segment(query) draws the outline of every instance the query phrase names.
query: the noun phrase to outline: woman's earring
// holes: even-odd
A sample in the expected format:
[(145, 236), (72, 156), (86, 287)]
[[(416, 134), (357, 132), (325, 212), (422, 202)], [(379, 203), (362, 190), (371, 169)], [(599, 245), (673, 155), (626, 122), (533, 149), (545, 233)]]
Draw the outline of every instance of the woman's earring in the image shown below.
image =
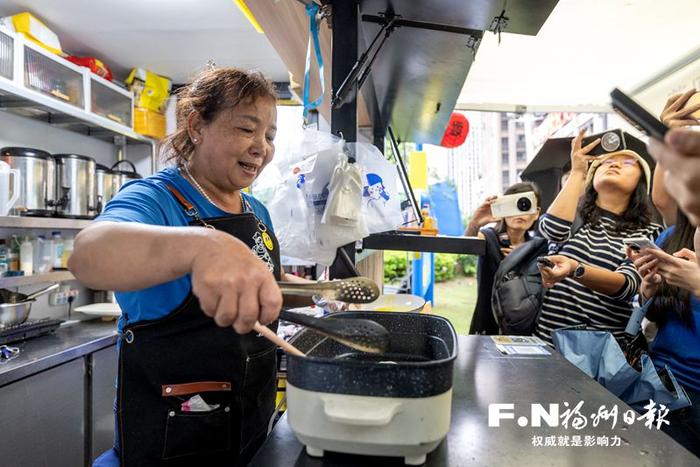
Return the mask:
[(192, 140), (194, 144), (197, 144), (199, 141), (200, 140), (196, 138), (192, 138), (194, 139)]

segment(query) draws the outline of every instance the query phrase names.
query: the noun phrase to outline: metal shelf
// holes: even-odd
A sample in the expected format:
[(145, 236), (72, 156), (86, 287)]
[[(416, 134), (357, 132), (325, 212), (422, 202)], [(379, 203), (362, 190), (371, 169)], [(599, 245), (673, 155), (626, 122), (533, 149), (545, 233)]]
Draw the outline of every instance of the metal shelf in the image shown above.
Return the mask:
[(52, 282), (58, 282), (76, 280), (75, 276), (69, 271), (55, 271), (45, 274), (40, 274), (28, 276), (8, 277), (4, 277), (0, 278), (0, 288), (18, 287), (22, 286), (40, 284)]
[(9, 216), (0, 216), (0, 228), (13, 228), (36, 229), (48, 229), (52, 230), (65, 229), (71, 229), (78, 230), (87, 227), (92, 221), (86, 220), (52, 217), (31, 217)]
[(47, 96), (35, 91), (22, 87), (0, 76), (0, 110), (46, 122), (54, 126), (90, 136), (107, 142), (114, 143), (116, 137), (126, 137), (126, 142), (133, 144), (155, 144), (157, 140), (138, 134), (129, 127)]
[(405, 234), (393, 232), (387, 232), (385, 233), (373, 234), (363, 239), (362, 243), (364, 248), (379, 250), (390, 250), (403, 251), (426, 252), (448, 253), (481, 255), (485, 253), (485, 240), (475, 237), (460, 237), (437, 235), (439, 236), (424, 236), (412, 234)]

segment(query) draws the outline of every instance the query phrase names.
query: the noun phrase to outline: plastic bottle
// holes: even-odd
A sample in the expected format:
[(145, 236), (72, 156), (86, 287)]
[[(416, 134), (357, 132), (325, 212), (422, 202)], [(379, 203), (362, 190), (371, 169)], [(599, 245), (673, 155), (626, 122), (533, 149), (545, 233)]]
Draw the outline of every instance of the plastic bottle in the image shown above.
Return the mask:
[(68, 269), (68, 261), (73, 251), (74, 239), (71, 237), (64, 239), (63, 246), (63, 250), (61, 267), (64, 269)]
[(52, 260), (53, 269), (58, 269), (62, 268), (62, 258), (63, 254), (64, 244), (60, 231), (53, 231), (52, 234), (53, 243)]
[(33, 247), (28, 237), (25, 237), (20, 246), (20, 269), (24, 274), (26, 276), (32, 275), (33, 271)]
[(45, 274), (51, 271), (53, 265), (52, 261), (53, 239), (51, 238), (47, 239), (43, 236), (40, 236), (41, 241), (39, 250), (37, 255), (38, 259), (38, 267), (34, 270), (40, 274)]
[(0, 277), (4, 276), (9, 270), (9, 250), (4, 239), (0, 239)]
[(43, 253), (43, 249), (46, 242), (46, 239), (44, 235), (39, 235), (31, 241), (33, 250), (33, 274), (40, 274), (40, 266), (42, 258)]
[(430, 208), (428, 204), (424, 204), (421, 210), (422, 215), (424, 220), (423, 225), (423, 229), (428, 230), (435, 229), (436, 222), (434, 218), (430, 216)]
[(21, 241), (18, 235), (14, 234), (11, 237), (9, 247), (9, 271), (20, 271), (20, 247)]

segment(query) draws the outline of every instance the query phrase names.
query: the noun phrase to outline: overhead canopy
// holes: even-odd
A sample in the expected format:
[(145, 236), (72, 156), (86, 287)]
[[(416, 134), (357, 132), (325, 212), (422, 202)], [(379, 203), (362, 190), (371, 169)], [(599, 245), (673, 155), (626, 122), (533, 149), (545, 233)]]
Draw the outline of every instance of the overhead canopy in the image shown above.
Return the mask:
[[(652, 111), (659, 112), (664, 97), (641, 92), (655, 83), (656, 79), (700, 58), (700, 36), (697, 32), (700, 15), (700, 2), (696, 0), (676, 0), (672, 2), (653, 0), (560, 0), (536, 36), (502, 34), (500, 45), (495, 35), (486, 33), (458, 100), (457, 108), (469, 110), (522, 111), (609, 111), (609, 92), (615, 86), (637, 95)], [(670, 92), (672, 85), (662, 94)]]
[[(373, 115), (374, 127), (392, 126), (399, 140), (438, 144), (441, 140), (465, 78), (473, 62), (473, 52), (466, 46), (470, 35), (478, 40), (504, 8), (502, 0), (491, 0), (467, 2), (463, 0), (432, 0), (428, 2), (411, 0), (362, 0), (360, 4), (361, 32), (365, 45), (369, 44), (380, 28), (379, 24), (367, 20), (367, 16), (377, 16), (387, 13), (395, 13), (402, 20), (425, 23), (433, 25), (402, 26), (388, 39), (372, 67), (371, 82), (364, 85), (363, 92), (368, 102), (375, 96), (377, 105), (368, 109)], [(526, 0), (508, 0), (506, 10), (509, 21), (505, 30), (521, 35), (536, 35), (558, 0), (541, 0), (537, 2)], [(469, 33), (448, 31), (448, 27), (468, 29)], [(373, 94), (369, 88), (373, 84)]]

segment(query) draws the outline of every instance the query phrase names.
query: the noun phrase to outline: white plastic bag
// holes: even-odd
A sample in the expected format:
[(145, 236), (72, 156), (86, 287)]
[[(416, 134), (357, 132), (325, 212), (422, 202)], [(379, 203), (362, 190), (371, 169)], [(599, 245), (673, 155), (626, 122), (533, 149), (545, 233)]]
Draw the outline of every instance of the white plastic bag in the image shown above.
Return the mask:
[(317, 236), (320, 247), (325, 250), (334, 250), (333, 259), (337, 248), (361, 239), (369, 235), (366, 225), (365, 217), (361, 206), (362, 202), (362, 170), (358, 164), (349, 164), (347, 155), (341, 154), (340, 159), (333, 172), (329, 186), (329, 195), (325, 210), (317, 231)]
[(384, 156), (374, 145), (367, 143), (351, 143), (347, 145), (351, 151), (355, 151), (357, 163), (363, 168), (363, 209), (369, 233), (376, 233), (394, 230), (402, 225), (403, 221), (400, 204), (398, 185), (399, 181), (396, 166), (387, 160)]
[(358, 164), (350, 164), (347, 156), (343, 155), (333, 172), (329, 186), (329, 195), (321, 222), (327, 224), (355, 228), (363, 220), (362, 211), (362, 172)]
[(342, 152), (343, 140), (330, 134), (312, 130), (305, 130), (303, 136), (277, 164), (282, 177), (281, 184), (268, 204), (268, 208), (280, 245), (281, 254), (288, 257), (330, 266), (335, 257), (337, 247), (334, 242), (321, 242), (318, 237), (318, 232), (328, 196), (331, 176)]

